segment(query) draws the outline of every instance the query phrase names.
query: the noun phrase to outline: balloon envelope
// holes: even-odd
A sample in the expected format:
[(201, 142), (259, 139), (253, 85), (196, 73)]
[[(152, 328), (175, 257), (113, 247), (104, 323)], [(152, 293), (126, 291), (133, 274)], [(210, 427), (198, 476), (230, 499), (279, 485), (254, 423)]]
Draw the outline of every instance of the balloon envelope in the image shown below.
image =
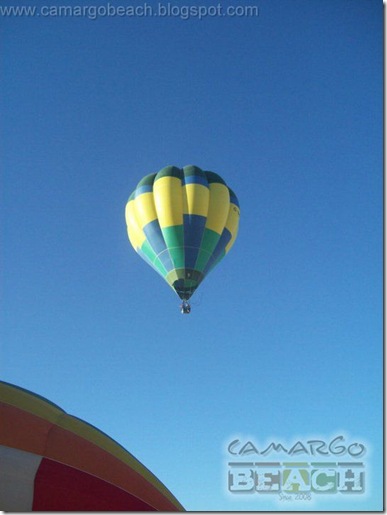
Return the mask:
[(162, 483), (133, 456), (117, 443), (99, 430), (83, 421), (66, 413), (60, 408), (47, 400), (28, 391), (4, 382), (0, 383), (0, 510), (25, 512), (34, 511), (184, 511), (183, 507)]
[(238, 230), (240, 211), (237, 197), (220, 176), (191, 165), (182, 169), (172, 166), (165, 167), (157, 173), (148, 175), (141, 180), (129, 198), (126, 208), (126, 219), (129, 239), (133, 247), (140, 256), (159, 273), (176, 292), (181, 299), (188, 300), (206, 276), (230, 250), (235, 241)]

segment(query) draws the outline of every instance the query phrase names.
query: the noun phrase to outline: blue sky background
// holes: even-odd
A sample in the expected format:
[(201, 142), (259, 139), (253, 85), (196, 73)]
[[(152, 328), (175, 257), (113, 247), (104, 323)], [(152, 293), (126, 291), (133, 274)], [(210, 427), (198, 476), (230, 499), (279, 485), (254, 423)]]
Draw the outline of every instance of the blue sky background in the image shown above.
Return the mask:
[[(2, 271), (1, 378), (44, 396), (71, 413), (93, 424), (119, 442), (156, 474), (188, 510), (342, 510), (381, 509), (382, 501), (382, 3), (371, 0), (267, 0), (233, 3), (223, 0), (221, 5), (259, 5), (259, 17), (147, 18), (1, 17), (1, 35)], [(183, 317), (178, 310), (179, 300), (165, 282), (135, 254), (127, 239), (124, 215), (126, 200), (141, 177), (169, 165), (194, 164), (221, 174), (238, 196), (241, 207), (240, 233), (233, 249), (192, 298), (192, 315)], [(265, 495), (239, 496), (227, 493), (227, 444), (235, 437), (263, 444), (276, 439), (288, 443), (317, 436), (326, 440), (343, 432), (349, 440), (367, 442), (366, 494), (356, 496), (330, 495), (315, 497), (313, 504), (295, 503), (284, 505)]]

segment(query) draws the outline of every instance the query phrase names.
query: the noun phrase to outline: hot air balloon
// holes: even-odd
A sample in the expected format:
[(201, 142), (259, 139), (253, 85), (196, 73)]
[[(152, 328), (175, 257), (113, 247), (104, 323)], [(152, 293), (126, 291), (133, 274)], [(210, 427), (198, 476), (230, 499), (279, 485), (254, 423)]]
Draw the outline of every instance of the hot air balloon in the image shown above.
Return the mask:
[(240, 213), (238, 200), (235, 194), (218, 174), (210, 171), (203, 171), (199, 167), (191, 165), (181, 169), (174, 166), (168, 166), (156, 173), (147, 175), (139, 182), (129, 198), (125, 213), (129, 239), (136, 252), (152, 267), (158, 272), (182, 300), (182, 313), (188, 314), (191, 309), (188, 301), (205, 277), (221, 260), (229, 251), (233, 245), (237, 236)]
[(48, 511), (184, 511), (183, 507), (163, 484), (131, 454), (101, 431), (81, 420), (68, 414), (53, 403), (29, 391), (4, 382), (0, 383), (0, 510), (13, 512)]

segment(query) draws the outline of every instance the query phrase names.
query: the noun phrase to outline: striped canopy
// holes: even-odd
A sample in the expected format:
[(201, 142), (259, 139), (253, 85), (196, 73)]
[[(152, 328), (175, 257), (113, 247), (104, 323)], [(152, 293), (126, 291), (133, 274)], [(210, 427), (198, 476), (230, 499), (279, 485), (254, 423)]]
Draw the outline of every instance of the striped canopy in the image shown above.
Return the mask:
[(133, 456), (117, 443), (99, 430), (83, 421), (66, 413), (60, 408), (47, 400), (28, 391), (0, 381), (0, 510), (15, 512), (46, 511), (184, 511), (183, 507), (161, 482)]
[(205, 171), (193, 165), (180, 169), (174, 166), (169, 166), (156, 173), (148, 175), (141, 180), (131, 195), (126, 206), (126, 219), (129, 239), (133, 247), (140, 256), (158, 272), (183, 300), (188, 300), (205, 277), (231, 249), (237, 236), (240, 212), (237, 197), (220, 176), (213, 172)]

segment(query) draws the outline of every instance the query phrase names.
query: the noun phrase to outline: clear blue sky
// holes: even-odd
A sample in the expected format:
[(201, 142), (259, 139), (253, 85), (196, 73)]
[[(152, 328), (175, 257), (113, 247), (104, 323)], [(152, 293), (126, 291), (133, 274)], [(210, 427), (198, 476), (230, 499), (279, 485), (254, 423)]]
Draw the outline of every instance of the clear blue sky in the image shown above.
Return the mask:
[[(1, 239), (2, 269), (1, 378), (43, 395), (67, 411), (97, 426), (124, 446), (157, 475), (188, 510), (237, 510), (312, 509), (307, 503), (284, 505), (258, 494), (246, 496), (227, 493), (227, 444), (236, 436), (262, 443), (275, 439), (287, 442), (318, 436), (325, 440), (344, 431), (354, 441), (368, 442), (366, 494), (356, 496), (320, 495), (314, 502), (315, 509), (377, 509), (381, 508), (382, 416), (382, 2), (373, 0), (267, 0), (231, 2), (221, 0), (221, 5), (259, 5), (258, 17), (218, 16), (185, 20), (178, 17), (1, 17), (1, 141), (2, 164)], [(127, 198), (141, 177), (169, 165), (193, 164), (220, 174), (239, 197), (241, 208), (240, 232), (232, 251), (202, 284), (192, 300), (192, 315), (181, 316), (178, 298), (163, 280), (136, 255), (127, 240), (124, 211)]]

